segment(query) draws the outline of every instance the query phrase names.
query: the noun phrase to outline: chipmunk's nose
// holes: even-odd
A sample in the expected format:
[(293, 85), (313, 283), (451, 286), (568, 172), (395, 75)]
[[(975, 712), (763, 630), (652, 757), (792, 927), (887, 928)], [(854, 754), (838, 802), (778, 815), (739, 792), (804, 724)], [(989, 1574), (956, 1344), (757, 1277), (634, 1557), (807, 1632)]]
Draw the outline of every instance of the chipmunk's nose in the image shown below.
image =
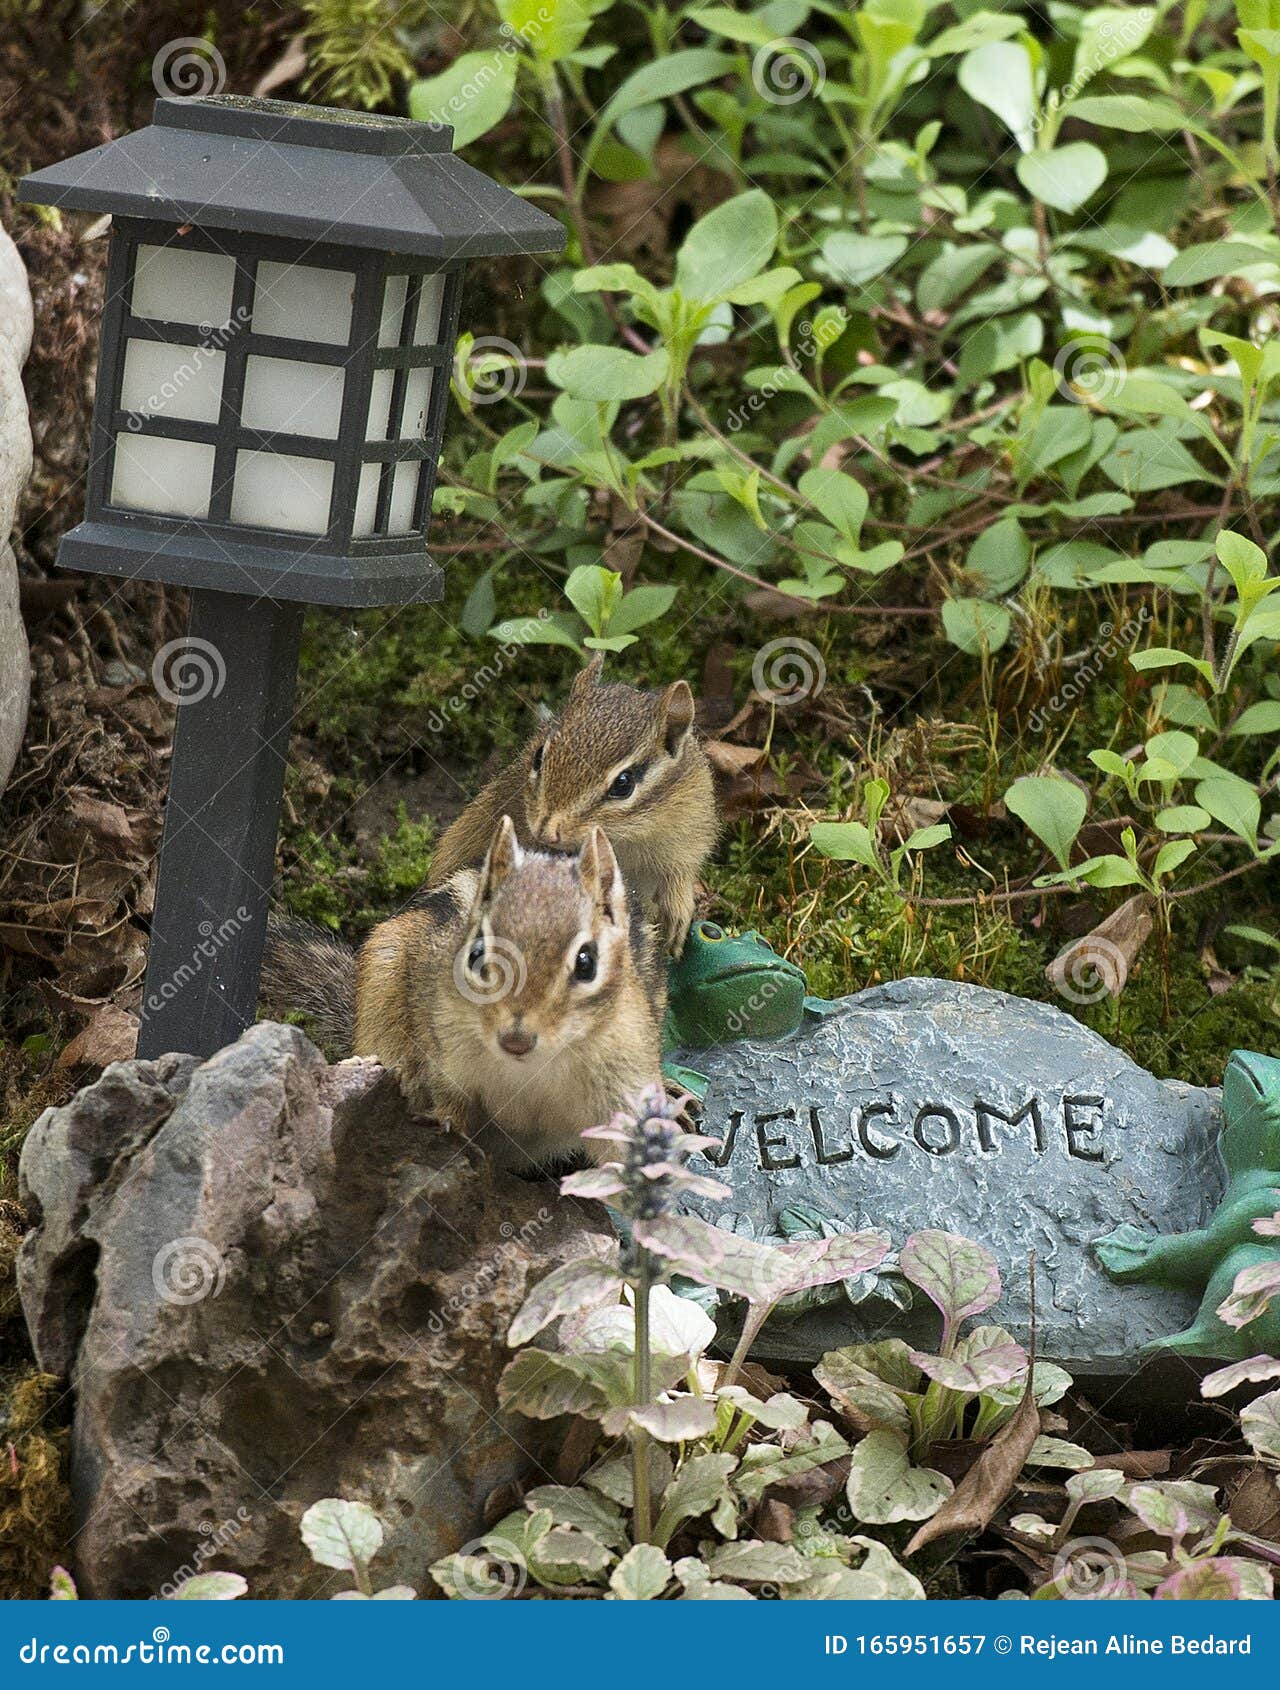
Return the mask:
[(542, 836), (546, 843), (553, 846), (560, 846), (563, 841), (564, 832), (562, 823), (559, 818), (548, 818), (541, 830)]
[(518, 1057), (529, 1054), (537, 1044), (537, 1035), (516, 1024), (502, 1032), (498, 1035), (498, 1041), (503, 1051)]

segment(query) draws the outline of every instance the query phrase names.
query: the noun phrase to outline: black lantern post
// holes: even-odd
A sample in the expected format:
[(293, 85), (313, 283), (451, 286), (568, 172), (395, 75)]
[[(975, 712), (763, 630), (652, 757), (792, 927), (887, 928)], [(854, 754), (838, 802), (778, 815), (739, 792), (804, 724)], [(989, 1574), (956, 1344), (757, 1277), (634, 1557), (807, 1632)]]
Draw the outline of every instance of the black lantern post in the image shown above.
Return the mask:
[(232, 1040), (254, 1019), (304, 605), (363, 607), (439, 598), (443, 579), (425, 550), (467, 259), (560, 249), (562, 226), (452, 155), (450, 127), (279, 101), (220, 96), (158, 99), (151, 126), (24, 178), (24, 200), (113, 217), (85, 519), (61, 541), (60, 565), (192, 588), (188, 632), (174, 662), (201, 676), (178, 712), (138, 1047), (144, 1057), (175, 1049), (206, 1056)]

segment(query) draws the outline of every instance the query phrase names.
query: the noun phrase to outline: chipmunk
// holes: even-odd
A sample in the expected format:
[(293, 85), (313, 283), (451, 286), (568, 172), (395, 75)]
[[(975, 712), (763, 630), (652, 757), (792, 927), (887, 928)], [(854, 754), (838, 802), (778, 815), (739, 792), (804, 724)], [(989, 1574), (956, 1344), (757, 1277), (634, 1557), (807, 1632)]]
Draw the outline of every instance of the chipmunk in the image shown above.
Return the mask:
[(410, 908), (373, 929), (355, 964), (354, 1050), (394, 1068), (413, 1107), (447, 1117), (506, 1166), (534, 1165), (585, 1148), (578, 1137), (585, 1128), (603, 1123), (647, 1084), (661, 1083), (660, 1048), (666, 970), (650, 923), (632, 919), (622, 874), (605, 833), (594, 826), (575, 855), (526, 850), (510, 817), (502, 815), (480, 870), (462, 868)]
[(440, 886), (460, 868), (476, 865), (485, 853), (499, 815), (510, 815), (521, 845), (577, 848), (596, 825), (604, 831), (619, 861), (633, 904), (654, 909), (664, 947), (678, 957), (694, 914), (697, 873), (716, 842), (719, 826), (711, 768), (693, 730), (694, 702), (688, 683), (680, 679), (656, 694), (601, 681), (602, 653), (575, 677), (564, 711), (531, 737), (518, 758), (485, 787), (446, 831), (434, 854), (427, 887)]

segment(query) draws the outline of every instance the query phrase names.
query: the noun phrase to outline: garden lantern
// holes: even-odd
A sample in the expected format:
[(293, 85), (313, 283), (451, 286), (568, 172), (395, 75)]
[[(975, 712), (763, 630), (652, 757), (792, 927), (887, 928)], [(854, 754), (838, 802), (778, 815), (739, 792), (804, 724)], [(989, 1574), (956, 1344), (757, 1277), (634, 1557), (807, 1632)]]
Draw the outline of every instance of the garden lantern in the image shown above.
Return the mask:
[(206, 1056), (235, 1038), (254, 1018), (304, 605), (363, 607), (439, 598), (443, 579), (425, 549), (467, 259), (560, 249), (562, 226), (453, 156), (450, 127), (274, 100), (219, 96), (158, 99), (151, 126), (26, 177), (19, 190), (27, 201), (112, 216), (85, 520), (61, 541), (60, 565), (191, 588), (188, 635), (171, 654), (178, 714), (144, 996), (139, 1055), (179, 1050)]

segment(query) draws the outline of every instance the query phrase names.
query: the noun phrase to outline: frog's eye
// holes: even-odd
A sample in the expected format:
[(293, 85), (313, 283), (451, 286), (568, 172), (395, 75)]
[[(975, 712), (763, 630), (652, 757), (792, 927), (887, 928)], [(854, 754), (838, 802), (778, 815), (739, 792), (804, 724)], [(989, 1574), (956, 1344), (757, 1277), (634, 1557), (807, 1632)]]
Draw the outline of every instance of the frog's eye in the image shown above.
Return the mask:
[(722, 941), (726, 936), (722, 928), (713, 923), (704, 921), (698, 925), (698, 933), (701, 938), (712, 943)]

